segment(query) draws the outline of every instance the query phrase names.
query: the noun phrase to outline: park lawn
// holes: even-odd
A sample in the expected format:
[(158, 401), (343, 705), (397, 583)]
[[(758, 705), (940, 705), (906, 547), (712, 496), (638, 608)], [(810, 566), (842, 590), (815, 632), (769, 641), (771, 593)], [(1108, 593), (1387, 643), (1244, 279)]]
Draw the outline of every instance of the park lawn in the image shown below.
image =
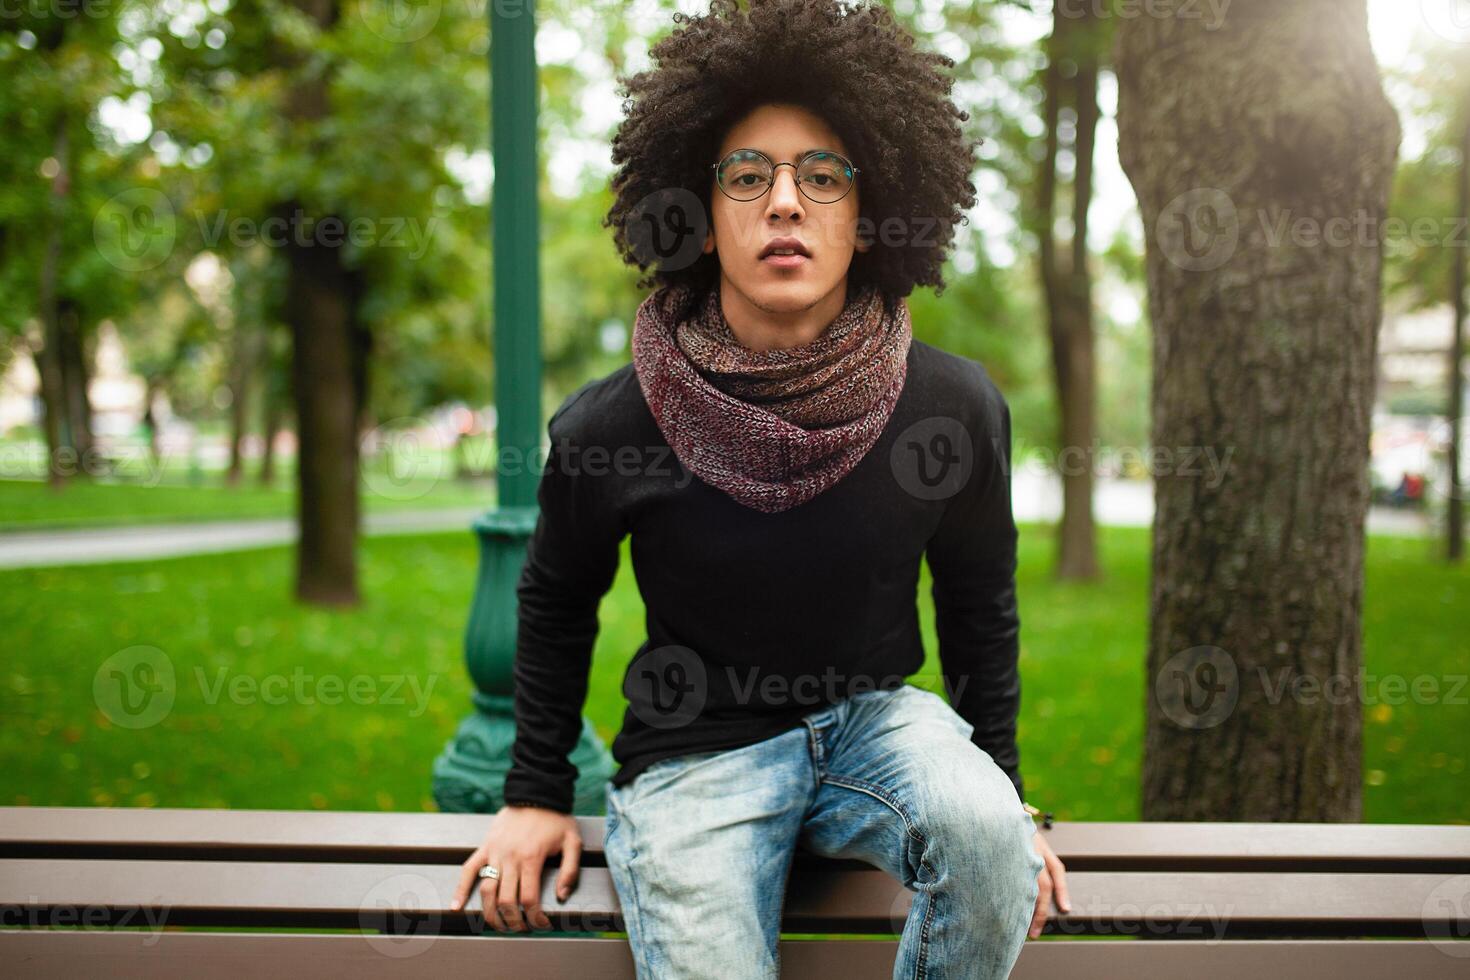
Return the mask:
[[(59, 492), (36, 480), (0, 480), (0, 532), (179, 522), (289, 517), (295, 513), (296, 488), (284, 478), (271, 487), (259, 486), (252, 478), (235, 487), (226, 486), (219, 474), (209, 474), (196, 487), (183, 480), (154, 484), (73, 480)], [(363, 481), (360, 497), (365, 513), (393, 510), (427, 510), (439, 508), (493, 506), (494, 490), (492, 481), (459, 481), (451, 478), (390, 481), (368, 474)]]
[[(367, 539), (361, 544), (364, 606), (348, 613), (301, 608), (289, 600), (292, 554), (289, 548), (100, 566), (0, 571), (0, 615), (8, 655), (0, 679), (0, 763), (7, 772), (0, 802), (22, 804), (431, 810), (429, 767), (469, 704), (460, 643), (477, 566), (475, 538), (467, 533)], [(1099, 548), (1110, 578), (1096, 585), (1049, 582), (1050, 534), (1042, 526), (1023, 526), (1020, 577), (1024, 689), (1020, 740), (1029, 798), (1064, 820), (1137, 820), (1148, 558), (1147, 529), (1103, 528)], [(1367, 675), (1434, 676), (1442, 703), (1389, 703), (1387, 689), (1365, 708), (1365, 817), (1374, 822), (1470, 823), (1470, 710), (1465, 689), (1451, 690), (1470, 662), (1470, 570), (1435, 563), (1425, 540), (1370, 538), (1365, 606)], [(139, 646), (157, 647), (176, 671), (176, 696), (170, 711), (152, 727), (129, 730), (110, 722), (93, 697), (93, 684), (104, 661)], [(642, 612), (624, 543), (624, 564), (603, 606), (587, 713), (609, 743), (622, 719), (621, 676), (627, 656), (643, 638)], [(927, 569), (918, 594), (930, 661), (918, 683), (932, 685), (936, 668)], [(342, 689), (317, 686), (330, 675)]]

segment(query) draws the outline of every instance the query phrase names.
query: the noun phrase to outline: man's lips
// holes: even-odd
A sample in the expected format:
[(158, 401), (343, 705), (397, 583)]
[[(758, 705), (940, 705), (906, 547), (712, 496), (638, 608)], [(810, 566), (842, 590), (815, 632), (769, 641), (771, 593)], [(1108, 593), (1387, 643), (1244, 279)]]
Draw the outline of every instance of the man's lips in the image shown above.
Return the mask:
[(811, 260), (806, 256), (797, 253), (788, 255), (770, 254), (760, 260), (764, 264), (780, 268), (797, 268)]

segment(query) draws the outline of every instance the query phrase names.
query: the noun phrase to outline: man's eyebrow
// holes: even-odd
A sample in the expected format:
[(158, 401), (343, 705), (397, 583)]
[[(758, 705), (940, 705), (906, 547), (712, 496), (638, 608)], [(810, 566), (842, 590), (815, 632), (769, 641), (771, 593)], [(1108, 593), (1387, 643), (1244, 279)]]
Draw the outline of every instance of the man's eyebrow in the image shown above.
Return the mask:
[[(819, 147), (810, 149), (797, 153), (794, 159), (798, 160), (812, 153), (836, 153), (836, 151), (826, 147)], [(769, 157), (775, 160), (775, 155), (763, 149), (751, 147), (754, 149), (759, 149)]]

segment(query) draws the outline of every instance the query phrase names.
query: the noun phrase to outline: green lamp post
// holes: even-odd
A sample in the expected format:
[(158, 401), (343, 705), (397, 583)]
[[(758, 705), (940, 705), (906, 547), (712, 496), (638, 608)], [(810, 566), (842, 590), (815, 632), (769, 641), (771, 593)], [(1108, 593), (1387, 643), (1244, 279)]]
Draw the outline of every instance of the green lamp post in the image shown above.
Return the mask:
[[(465, 638), (466, 665), (475, 686), (472, 713), (466, 717), (433, 765), (433, 795), (441, 810), (453, 812), (493, 812), (503, 806), (503, 786), (515, 733), (512, 704), (517, 618), (516, 585), (536, 520), (539, 471), (527, 462), (538, 458), (541, 434), (541, 367), (539, 297), (539, 233), (537, 207), (537, 88), (533, 0), (491, 4), (492, 151), (495, 167), (492, 201), (497, 484), (497, 508), (478, 518), (473, 527), (481, 542), (481, 561)], [(604, 787), (616, 764), (586, 718), (572, 760), (579, 770), (574, 806), (579, 815), (602, 815), (605, 811)]]

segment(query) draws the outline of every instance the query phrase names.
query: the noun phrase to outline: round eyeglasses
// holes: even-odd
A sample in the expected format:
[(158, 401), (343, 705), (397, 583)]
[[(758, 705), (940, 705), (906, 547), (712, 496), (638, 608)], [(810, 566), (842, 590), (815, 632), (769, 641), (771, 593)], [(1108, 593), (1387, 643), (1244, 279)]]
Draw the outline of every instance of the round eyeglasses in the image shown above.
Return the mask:
[(832, 151), (814, 150), (805, 154), (794, 164), (787, 162), (776, 164), (762, 151), (746, 148), (733, 150), (721, 161), (712, 165), (718, 186), (724, 194), (734, 200), (744, 202), (756, 200), (768, 192), (774, 183), (776, 167), (793, 166), (797, 187), (805, 197), (817, 203), (830, 204), (841, 200), (851, 189), (859, 172), (845, 157)]

